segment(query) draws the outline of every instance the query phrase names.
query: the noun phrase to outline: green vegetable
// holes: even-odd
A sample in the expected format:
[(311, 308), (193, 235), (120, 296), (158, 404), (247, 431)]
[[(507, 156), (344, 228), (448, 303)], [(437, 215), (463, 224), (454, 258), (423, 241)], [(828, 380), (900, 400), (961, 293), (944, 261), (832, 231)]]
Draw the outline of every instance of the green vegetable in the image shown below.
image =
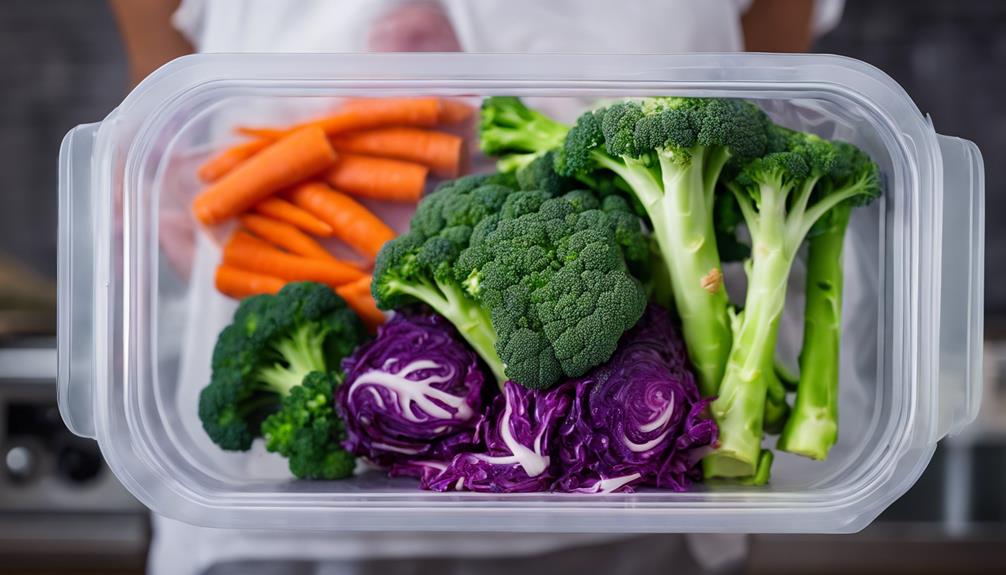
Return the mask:
[(487, 97), (483, 102), (480, 114), (479, 139), (481, 150), (488, 155), (498, 157), (497, 168), (500, 172), (514, 172), (527, 165), (543, 154), (561, 146), (569, 127), (525, 106), (519, 98), (506, 96)]
[(468, 294), (491, 311), (492, 323), (498, 335), (497, 350), (504, 364), (507, 377), (529, 388), (545, 389), (566, 378), (578, 377), (610, 358), (623, 332), (634, 326), (646, 307), (646, 294), (640, 282), (631, 274), (625, 260), (641, 267), (647, 264), (650, 250), (640, 222), (621, 197), (611, 196), (601, 201), (591, 192), (580, 190), (556, 198), (543, 191), (522, 191), (509, 194), (499, 214), (485, 219), (473, 230), (469, 247), (459, 255), (455, 272)]
[(289, 467), (294, 476), (304, 479), (341, 479), (353, 474), (356, 459), (339, 445), (345, 434), (342, 422), (334, 413), (333, 390), (340, 382), (340, 376), (331, 372), (314, 371), (310, 373), (284, 397), (279, 410), (265, 419), (261, 427), (268, 451), (278, 453), (289, 459)]
[(690, 98), (652, 98), (637, 102), (624, 102), (583, 114), (568, 134), (556, 163), (559, 173), (581, 179), (592, 179), (598, 171), (609, 170), (619, 176), (645, 209), (668, 271), (676, 310), (682, 321), (683, 335), (704, 396), (716, 395), (725, 368), (732, 338), (728, 314), (729, 301), (723, 285), (721, 259), (717, 243), (717, 230), (724, 222), (716, 222), (716, 187), (725, 163), (761, 156), (767, 143), (767, 119), (756, 106), (737, 100)]
[(821, 218), (811, 230), (810, 234), (807, 265), (804, 340), (800, 358), (800, 375), (794, 409), (777, 444), (777, 449), (820, 460), (824, 460), (837, 439), (838, 419), (839, 352), (841, 339), (842, 274), (842, 251), (846, 230), (853, 208), (870, 202), (879, 194), (877, 166), (868, 156), (850, 144), (835, 142), (836, 159), (829, 175), (819, 182), (814, 193), (821, 196), (829, 196), (856, 189), (866, 190), (838, 204)]
[[(514, 191), (512, 178), (498, 175), (466, 177), (443, 186), (420, 203), (408, 232), (385, 245), (378, 256), (371, 289), (380, 308), (394, 309), (417, 302), (425, 303), (453, 323), (490, 368), (500, 384), (508, 378), (529, 387), (547, 388), (567, 376), (579, 375), (610, 357), (621, 333), (637, 321), (645, 306), (645, 294), (628, 267), (643, 274), (648, 266), (648, 244), (640, 222), (623, 199), (616, 196), (600, 198), (593, 192), (576, 190), (552, 197), (565, 186), (545, 190)], [(540, 171), (534, 178), (549, 177)]]
[(793, 259), (810, 230), (822, 217), (842, 203), (875, 197), (880, 192), (874, 172), (862, 173), (844, 186), (817, 185), (837, 173), (836, 147), (814, 135), (773, 127), (770, 136), (772, 153), (747, 162), (726, 185), (737, 200), (752, 239), (752, 252), (745, 307), (739, 314), (726, 370), (712, 411), (719, 425), (719, 447), (703, 461), (706, 475), (716, 477), (745, 477), (754, 475), (758, 465), (765, 420), (766, 398), (772, 390), (783, 387), (775, 375), (774, 352), (779, 323), (785, 301), (787, 281)]
[(366, 338), (366, 330), (356, 314), (327, 286), (311, 282), (289, 283), (276, 295), (263, 295), (246, 298), (239, 306), (230, 325), (220, 333), (213, 353), (211, 382), (200, 394), (198, 412), (204, 428), (211, 439), (226, 450), (247, 450), (259, 434), (262, 419), (279, 408), (282, 398), (302, 382), (309, 372), (338, 369), (339, 362)]

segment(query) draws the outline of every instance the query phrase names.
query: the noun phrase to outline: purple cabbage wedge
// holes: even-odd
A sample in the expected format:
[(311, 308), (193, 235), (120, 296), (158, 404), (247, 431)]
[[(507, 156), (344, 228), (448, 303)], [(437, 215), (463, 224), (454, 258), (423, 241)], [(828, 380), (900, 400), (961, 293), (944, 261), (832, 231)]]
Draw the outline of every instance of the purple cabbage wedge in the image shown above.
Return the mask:
[(686, 351), (672, 324), (667, 310), (651, 304), (640, 322), (622, 338), (619, 348), (610, 361), (571, 383), (575, 386), (575, 400), (568, 416), (559, 430), (558, 455), (562, 473), (552, 488), (558, 491), (598, 493), (632, 489), (635, 485), (649, 485), (682, 492), (702, 475), (697, 463), (716, 440), (717, 428), (707, 413), (708, 400), (701, 400), (694, 376), (688, 368)]
[(342, 363), (346, 381), (338, 388), (336, 399), (337, 409), (345, 422), (347, 435), (344, 448), (381, 466), (403, 465), (397, 473), (421, 477), (426, 473), (421, 466), (413, 468), (408, 462), (423, 460), (444, 461), (463, 450), (472, 449), (479, 435), (484, 377), (476, 356), (458, 337), (453, 325), (439, 315), (396, 315), (380, 329), (375, 339), (361, 346)]
[(478, 452), (471, 452), (458, 454), (438, 473), (432, 470), (422, 478), (422, 487), (438, 491), (459, 490), (502, 493), (543, 491), (549, 489), (555, 479), (557, 466), (553, 456), (555, 433), (568, 412), (573, 399), (573, 386), (568, 382), (547, 391), (532, 390), (508, 380), (501, 394), (495, 398), (489, 409), (483, 433), (484, 449)]

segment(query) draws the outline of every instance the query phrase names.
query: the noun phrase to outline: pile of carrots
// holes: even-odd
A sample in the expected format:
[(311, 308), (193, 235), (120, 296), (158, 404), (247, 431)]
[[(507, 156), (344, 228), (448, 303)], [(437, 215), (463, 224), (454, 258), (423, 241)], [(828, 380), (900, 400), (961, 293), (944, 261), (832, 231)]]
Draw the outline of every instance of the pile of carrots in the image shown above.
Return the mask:
[(336, 237), (372, 263), (384, 243), (393, 238), (396, 233), (355, 198), (416, 203), (422, 195), (429, 173), (449, 179), (458, 175), (463, 157), (463, 140), (458, 136), (430, 128), (462, 122), (472, 114), (471, 107), (456, 101), (432, 98), (355, 99), (348, 101), (327, 117), (285, 128), (238, 127), (237, 132), (250, 138), (213, 156), (198, 168), (198, 175), (208, 186), (193, 201), (193, 214), (206, 226), (236, 219), (239, 225), (227, 241), (215, 277), (217, 290), (235, 299), (263, 293), (276, 293), (289, 281), (316, 281), (330, 285), (373, 328), (385, 320), (371, 298), (369, 267), (337, 259), (314, 238)]

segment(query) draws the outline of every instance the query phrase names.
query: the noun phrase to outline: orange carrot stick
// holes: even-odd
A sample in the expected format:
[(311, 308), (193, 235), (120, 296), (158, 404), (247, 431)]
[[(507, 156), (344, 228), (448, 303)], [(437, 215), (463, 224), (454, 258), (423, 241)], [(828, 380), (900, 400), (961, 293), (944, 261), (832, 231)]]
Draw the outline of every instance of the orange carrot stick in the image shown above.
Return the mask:
[(215, 282), (217, 290), (230, 297), (240, 299), (253, 295), (264, 294), (277, 294), (287, 282), (279, 278), (250, 272), (226, 265), (221, 265), (216, 269)]
[(312, 182), (295, 187), (289, 194), (289, 199), (296, 205), (310, 212), (331, 226), (335, 237), (341, 239), (360, 253), (372, 259), (377, 255), (384, 243), (395, 237), (395, 232), (366, 208), (349, 196), (332, 189), (324, 183)]
[(308, 212), (279, 197), (271, 197), (257, 204), (254, 209), (259, 213), (290, 224), (315, 236), (328, 237), (332, 235), (332, 227), (320, 220)]
[(400, 202), (417, 202), (422, 195), (428, 169), (418, 164), (396, 160), (351, 154), (340, 154), (338, 160), (323, 176), (334, 188), (352, 195), (382, 200)]
[(336, 155), (324, 134), (318, 127), (309, 127), (292, 133), (264, 149), (206, 188), (194, 201), (193, 210), (197, 218), (205, 224), (214, 224), (245, 211), (263, 199), (284, 188), (297, 183), (329, 167), (334, 163)]
[(471, 117), (473, 113), (473, 107), (457, 99), (441, 99), (441, 105), (439, 119), (439, 123), (450, 124), (456, 124), (464, 121)]
[(337, 152), (355, 153), (414, 162), (428, 167), (435, 173), (444, 177), (456, 178), (461, 160), (462, 138), (453, 134), (414, 128), (384, 128), (369, 131), (355, 132), (333, 136), (330, 140)]
[(356, 281), (337, 287), (335, 290), (360, 317), (371, 332), (375, 332), (377, 326), (385, 322), (385, 316), (377, 307), (371, 293), (371, 276), (368, 275)]
[(223, 259), (224, 264), (255, 273), (270, 275), (291, 281), (314, 281), (327, 284), (334, 287), (360, 279), (364, 274), (352, 265), (336, 260), (321, 260), (285, 253), (264, 241), (254, 237), (244, 231), (239, 230), (233, 234), (224, 248)]
[(287, 223), (264, 216), (252, 214), (244, 214), (239, 219), (242, 225), (259, 237), (294, 254), (314, 259), (336, 261), (334, 256), (314, 240), (294, 226)]
[(210, 158), (199, 167), (197, 174), (203, 182), (210, 183), (215, 181), (226, 174), (245, 161), (270, 145), (272, 140), (262, 138), (248, 141), (229, 147)]
[(275, 137), (306, 126), (317, 126), (329, 135), (381, 127), (398, 126), (430, 127), (436, 125), (440, 118), (442, 106), (439, 98), (380, 98), (376, 99), (356, 99), (347, 101), (331, 115), (312, 121), (296, 125), (286, 130), (279, 130), (244, 127), (238, 127), (237, 131), (242, 134), (260, 137)]

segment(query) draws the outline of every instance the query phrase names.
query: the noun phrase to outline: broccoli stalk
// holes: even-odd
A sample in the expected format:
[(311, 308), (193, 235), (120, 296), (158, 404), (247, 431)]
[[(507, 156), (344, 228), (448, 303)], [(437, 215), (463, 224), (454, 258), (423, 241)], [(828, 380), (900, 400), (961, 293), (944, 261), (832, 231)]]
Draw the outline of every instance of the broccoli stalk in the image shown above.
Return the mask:
[(730, 159), (754, 157), (764, 152), (766, 119), (760, 110), (742, 101), (690, 98), (653, 98), (638, 102), (623, 102), (582, 115), (567, 136), (557, 167), (563, 175), (590, 179), (596, 170), (611, 170), (625, 182), (646, 211), (670, 277), (675, 308), (682, 321), (683, 335), (704, 396), (715, 396), (724, 371), (732, 337), (728, 315), (729, 301), (723, 282), (721, 261), (716, 239), (715, 192), (721, 171)]
[(816, 186), (821, 179), (831, 175), (836, 165), (835, 146), (812, 135), (779, 129), (778, 137), (786, 151), (773, 153), (749, 162), (727, 186), (737, 199), (752, 239), (751, 269), (744, 310), (738, 316), (739, 326), (735, 333), (719, 395), (711, 406), (720, 430), (718, 449), (704, 459), (705, 474), (714, 477), (745, 477), (754, 475), (757, 468), (765, 422), (765, 401), (771, 386), (780, 385), (774, 373), (774, 352), (780, 319), (785, 301), (788, 275), (798, 249), (815, 223), (839, 204), (861, 197), (874, 197), (878, 192), (875, 178), (861, 177), (844, 186)]
[(539, 156), (562, 145), (569, 127), (525, 106), (519, 98), (506, 96), (487, 97), (483, 102), (480, 114), (479, 139), (481, 150), (488, 155), (498, 157), (497, 169), (503, 173), (515, 172), (534, 161)]
[(870, 191), (838, 205), (825, 215), (811, 231), (807, 256), (806, 295), (803, 347), (800, 356), (800, 372), (794, 409), (779, 439), (777, 449), (819, 460), (824, 460), (837, 439), (838, 419), (839, 354), (841, 339), (841, 318), (843, 281), (842, 256), (845, 234), (853, 209), (874, 199), (877, 191), (877, 166), (863, 153), (848, 143), (835, 143), (836, 153), (835, 167), (819, 186), (827, 193), (863, 185)]

